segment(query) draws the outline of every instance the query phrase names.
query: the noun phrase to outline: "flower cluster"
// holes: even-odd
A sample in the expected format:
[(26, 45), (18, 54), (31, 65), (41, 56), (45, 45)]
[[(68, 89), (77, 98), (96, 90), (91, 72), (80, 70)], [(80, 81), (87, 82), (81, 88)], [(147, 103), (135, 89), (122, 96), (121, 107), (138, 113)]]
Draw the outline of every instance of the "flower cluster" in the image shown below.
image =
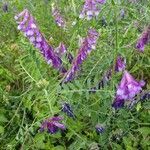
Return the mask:
[(50, 45), (48, 43), (42, 34), (37, 26), (36, 22), (32, 15), (31, 15), (27, 9), (24, 10), (14, 18), (17, 20), (18, 26), (18, 30), (22, 31), (24, 34), (36, 48), (38, 48), (46, 60), (48, 64), (52, 63), (53, 67), (58, 69), (62, 72), (65, 72), (65, 70), (62, 66), (62, 62), (60, 58), (58, 56), (54, 51), (53, 47)]
[(136, 47), (140, 52), (143, 52), (146, 44), (148, 44), (150, 41), (150, 26), (148, 26), (143, 32), (141, 36), (140, 37), (137, 42)]
[(73, 61), (71, 68), (68, 70), (65, 76), (64, 82), (68, 82), (72, 80), (75, 76), (76, 72), (78, 71), (80, 66), (85, 59), (86, 59), (88, 55), (91, 51), (93, 49), (95, 49), (96, 43), (99, 36), (98, 32), (93, 29), (91, 29), (88, 32), (88, 34), (87, 38), (85, 38), (82, 44), (76, 57)]
[(58, 116), (56, 117), (54, 117), (46, 119), (42, 124), (40, 130), (41, 132), (45, 130), (49, 133), (53, 134), (57, 132), (59, 130), (57, 129), (65, 130), (66, 128), (64, 124), (60, 123), (61, 120), (63, 120), (63, 118)]
[(80, 14), (79, 18), (85, 18), (86, 16), (87, 20), (91, 20), (94, 16), (98, 16), (99, 12), (100, 14), (100, 9), (99, 4), (103, 4), (107, 1), (105, 0), (85, 0), (85, 2), (82, 10)]
[(54, 7), (52, 7), (52, 14), (55, 20), (56, 24), (60, 27), (65, 28), (66, 25), (65, 24), (64, 18), (62, 17), (58, 9)]
[(124, 71), (124, 74), (121, 81), (119, 86), (118, 87), (116, 94), (116, 97), (114, 103), (111, 105), (115, 108), (119, 108), (123, 106), (125, 101), (127, 100), (131, 100), (132, 101), (135, 96), (136, 95), (141, 92), (142, 88), (145, 84), (145, 82), (143, 81), (139, 81), (141, 82), (136, 81), (127, 71)]
[(124, 70), (126, 66), (126, 59), (119, 55), (117, 58), (116, 62), (115, 69), (116, 72), (120, 72)]

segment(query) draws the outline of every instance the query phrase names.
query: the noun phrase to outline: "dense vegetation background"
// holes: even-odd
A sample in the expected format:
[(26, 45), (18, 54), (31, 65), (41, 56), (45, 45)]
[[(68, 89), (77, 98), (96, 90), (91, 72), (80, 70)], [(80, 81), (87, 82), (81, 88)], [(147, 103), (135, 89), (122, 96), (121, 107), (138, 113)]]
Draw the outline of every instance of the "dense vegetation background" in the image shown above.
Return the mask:
[[(0, 149), (8, 150), (19, 149), (30, 150), (34, 149), (59, 150), (78, 150), (119, 149), (125, 149), (129, 150), (140, 149), (148, 150), (150, 148), (149, 137), (150, 131), (149, 127), (150, 123), (150, 105), (149, 101), (140, 102), (131, 109), (125, 107), (116, 111), (111, 106), (115, 94), (116, 88), (122, 76), (121, 73), (114, 74), (109, 84), (102, 89), (97, 90), (96, 93), (89, 93), (89, 89), (93, 86), (96, 85), (103, 75), (112, 65), (115, 56), (119, 53), (123, 55), (127, 61), (127, 70), (138, 80), (143, 79), (147, 82), (145, 90), (150, 89), (150, 45), (146, 46), (144, 53), (139, 53), (135, 48), (135, 44), (139, 36), (143, 30), (150, 22), (150, 0), (137, 0), (135, 3), (127, 0), (107, 0), (106, 4), (102, 6), (102, 10), (97, 19), (93, 19), (90, 21), (79, 19), (79, 14), (83, 5), (83, 0), (16, 0), (4, 1), (0, 2)], [(96, 48), (84, 63), (77, 79), (67, 84), (62, 85), (63, 88), (60, 87), (61, 77), (58, 72), (48, 65), (39, 53), (17, 28), (14, 16), (26, 8), (29, 10), (36, 19), (39, 27), (42, 32), (51, 45), (57, 47), (60, 42), (64, 42), (74, 57), (77, 54), (79, 37), (85, 37), (88, 29), (92, 26), (101, 34)], [(56, 114), (64, 116), (63, 122), (68, 129), (63, 133), (59, 132), (52, 135), (46, 132), (39, 132), (39, 128), (43, 120)], [(51, 12), (52, 3), (55, 3), (60, 10), (67, 22), (67, 29), (63, 30), (56, 25)], [(60, 111), (62, 102), (67, 102), (72, 106), (76, 119), (70, 118)], [(106, 129), (102, 134), (96, 134), (95, 127), (96, 124), (100, 124)], [(8, 6), (8, 11), (4, 11), (4, 5), (6, 2)], [(124, 9), (124, 17), (120, 14)], [(76, 22), (74, 26), (71, 23)]]

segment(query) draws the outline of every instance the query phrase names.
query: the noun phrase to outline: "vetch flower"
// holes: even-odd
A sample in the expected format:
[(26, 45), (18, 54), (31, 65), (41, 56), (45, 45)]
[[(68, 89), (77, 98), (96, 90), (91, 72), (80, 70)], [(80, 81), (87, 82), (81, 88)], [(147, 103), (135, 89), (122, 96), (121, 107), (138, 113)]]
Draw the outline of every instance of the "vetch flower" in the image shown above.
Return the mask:
[(59, 11), (56, 7), (52, 7), (52, 14), (55, 20), (56, 24), (60, 27), (65, 28), (66, 25), (65, 24), (64, 18), (62, 17)]
[(62, 111), (67, 114), (67, 116), (74, 118), (75, 118), (75, 116), (71, 107), (68, 103), (63, 103), (62, 106)]
[(98, 5), (103, 4), (107, 1), (105, 0), (85, 0), (85, 2), (82, 10), (79, 16), (79, 18), (85, 18), (86, 16), (87, 20), (90, 20), (94, 17), (99, 15), (100, 11), (100, 6)]
[(105, 129), (102, 125), (98, 124), (97, 126), (96, 124), (95, 130), (96, 128), (96, 132), (99, 134), (102, 134), (105, 130)]
[(145, 82), (143, 80), (139, 82), (134, 79), (127, 71), (125, 71), (123, 77), (117, 90), (117, 96), (118, 96), (122, 99), (128, 100), (132, 100), (133, 97), (137, 94), (141, 92), (142, 88), (145, 84)]
[(80, 66), (90, 53), (93, 50), (91, 49), (95, 49), (96, 43), (99, 36), (98, 32), (93, 29), (91, 29), (88, 31), (88, 35), (84, 40), (75, 59), (74, 59), (71, 67), (67, 72), (64, 79), (64, 82), (68, 82), (72, 80), (75, 76), (76, 72), (79, 70)]
[(65, 125), (59, 122), (63, 120), (63, 118), (59, 116), (57, 116), (55, 117), (49, 118), (44, 121), (41, 126), (40, 129), (41, 132), (45, 130), (49, 133), (53, 134), (57, 132), (59, 129), (64, 130), (66, 129)]
[(136, 47), (140, 52), (143, 52), (145, 47), (145, 45), (147, 45), (150, 41), (150, 26), (148, 26), (143, 32), (137, 42)]
[(50, 45), (48, 43), (42, 34), (37, 26), (36, 22), (32, 15), (31, 15), (27, 9), (21, 12), (21, 13), (16, 16), (15, 17), (16, 20), (18, 24), (18, 30), (22, 31), (24, 34), (35, 47), (40, 50), (41, 54), (43, 55), (46, 60), (48, 64), (52, 63), (53, 67), (58, 69), (59, 71), (63, 72), (65, 70), (62, 66), (62, 61), (54, 51), (53, 47)]
[(112, 105), (114, 108), (118, 108), (123, 106), (124, 102), (127, 100), (129, 100), (133, 101), (133, 98), (142, 91), (142, 87), (146, 84), (145, 83), (143, 80), (139, 82), (134, 79), (127, 71), (124, 71), (124, 74), (120, 83), (117, 90), (116, 95), (115, 101), (114, 101)]
[(115, 71), (118, 72), (123, 71), (125, 69), (126, 65), (126, 59), (125, 59), (119, 55), (117, 58), (115, 67)]

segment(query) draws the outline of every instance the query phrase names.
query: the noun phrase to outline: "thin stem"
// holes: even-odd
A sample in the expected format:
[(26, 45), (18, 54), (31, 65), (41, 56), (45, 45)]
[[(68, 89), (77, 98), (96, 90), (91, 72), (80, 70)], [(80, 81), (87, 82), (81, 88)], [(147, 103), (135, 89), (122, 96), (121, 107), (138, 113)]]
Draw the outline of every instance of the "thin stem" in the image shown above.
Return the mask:
[(118, 41), (118, 23), (117, 12), (118, 8), (117, 10), (118, 7), (116, 3), (114, 9), (115, 7), (115, 47), (114, 58), (114, 62), (112, 74), (116, 73), (115, 72), (115, 67), (118, 53), (119, 46)]

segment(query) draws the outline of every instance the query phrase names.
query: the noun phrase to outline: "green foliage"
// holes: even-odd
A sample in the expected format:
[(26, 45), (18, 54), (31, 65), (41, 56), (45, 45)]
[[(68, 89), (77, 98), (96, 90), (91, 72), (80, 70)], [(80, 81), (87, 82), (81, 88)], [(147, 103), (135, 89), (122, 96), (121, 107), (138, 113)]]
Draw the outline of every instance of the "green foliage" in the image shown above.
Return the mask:
[[(146, 46), (144, 53), (140, 54), (135, 49), (135, 44), (138, 37), (146, 25), (150, 23), (150, 19), (149, 12), (150, 8), (149, 1), (139, 1), (139, 3), (133, 3), (122, 0), (107, 0), (107, 3), (103, 6), (98, 18), (90, 21), (84, 20), (80, 20), (78, 17), (83, 4), (83, 0), (63, 0), (59, 1), (51, 0), (12, 0), (8, 2), (8, 12), (4, 12), (0, 10), (0, 77), (0, 149), (9, 150), (19, 149), (32, 150), (39, 150), (43, 149), (48, 150), (81, 150), (116, 149), (120, 150), (125, 149), (130, 150), (139, 149), (143, 149), (147, 150), (150, 146), (149, 142), (150, 136), (149, 124), (150, 126), (149, 111), (150, 105), (149, 101), (138, 103), (132, 110), (125, 108), (115, 111), (111, 106), (114, 96), (116, 88), (121, 78), (122, 74), (118, 73), (114, 75), (108, 85), (94, 93), (89, 93), (89, 89), (97, 84), (107, 70), (111, 67), (114, 60), (118, 53), (122, 54), (127, 60), (127, 69), (138, 79), (142, 78), (147, 82), (146, 89), (150, 89), (150, 45)], [(87, 30), (91, 27), (95, 28), (100, 32), (100, 36), (97, 47), (83, 64), (78, 76), (73, 82), (60, 86), (61, 78), (57, 71), (47, 64), (41, 55), (17, 29), (16, 23), (14, 19), (15, 14), (21, 12), (24, 8), (28, 9), (36, 19), (40, 29), (48, 41), (55, 47), (62, 41), (67, 45), (69, 51), (75, 56), (79, 47), (78, 42), (78, 37), (85, 37)], [(68, 129), (64, 133), (58, 132), (57, 134), (51, 135), (45, 132), (38, 132), (42, 121), (46, 118), (51, 117), (57, 113), (64, 117), (64, 123)], [(61, 29), (56, 25), (51, 13), (51, 6), (54, 2), (60, 9), (62, 14), (67, 22), (67, 30)], [(61, 110), (61, 102), (67, 102), (71, 104), (75, 113), (76, 119), (68, 118)], [(96, 134), (95, 129), (95, 124), (104, 124), (105, 130), (104, 134)], [(103, 15), (106, 19), (107, 25), (105, 28), (101, 22)], [(120, 18), (120, 10), (125, 9), (125, 18)], [(0, 8), (2, 8), (3, 2), (0, 2)], [(72, 24), (75, 21), (76, 23), (73, 27)], [(68, 69), (71, 64), (67, 64)]]

